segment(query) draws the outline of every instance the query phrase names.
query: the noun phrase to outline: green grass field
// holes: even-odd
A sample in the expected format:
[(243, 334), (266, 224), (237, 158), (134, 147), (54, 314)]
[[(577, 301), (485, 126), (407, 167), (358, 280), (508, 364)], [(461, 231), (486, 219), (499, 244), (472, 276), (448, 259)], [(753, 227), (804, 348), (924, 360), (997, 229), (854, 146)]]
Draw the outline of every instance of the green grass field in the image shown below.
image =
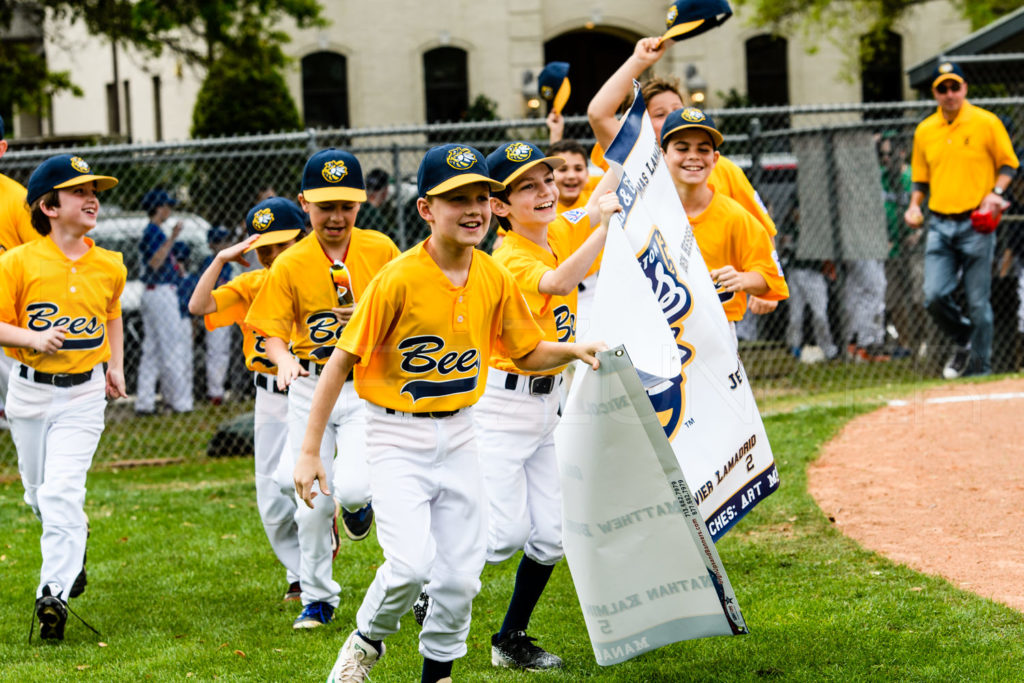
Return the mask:
[[(187, 442), (191, 453), (181, 465), (118, 470), (100, 465), (90, 475), (87, 508), (92, 528), (89, 553), (89, 588), (71, 607), (102, 632), (99, 638), (70, 616), (64, 643), (27, 642), (38, 569), (39, 524), (21, 500), (21, 485), (15, 478), (0, 485), (0, 681), (128, 681), (132, 680), (323, 681), (352, 622), (362, 594), (382, 557), (374, 539), (344, 543), (334, 568), (344, 593), (333, 624), (301, 633), (291, 629), (297, 603), (281, 603), (285, 577), (270, 552), (256, 512), (250, 458), (210, 459), (201, 456), (202, 444)], [(751, 632), (747, 636), (680, 642), (611, 668), (596, 666), (567, 567), (560, 564), (531, 624), (531, 633), (567, 661), (563, 672), (532, 674), (494, 670), (489, 663), (489, 635), (500, 626), (517, 561), (485, 569), (482, 592), (475, 602), (468, 656), (456, 663), (455, 681), (597, 680), (618, 681), (1008, 681), (1024, 679), (1024, 615), (895, 564), (862, 549), (834, 529), (806, 492), (806, 466), (844, 422), (870, 407), (866, 397), (839, 399), (840, 405), (812, 406), (767, 417), (766, 423), (782, 479), (781, 489), (760, 505), (717, 545)], [(419, 681), (416, 624), (409, 616), (402, 631), (387, 640), (388, 654), (373, 672), (373, 681)]]

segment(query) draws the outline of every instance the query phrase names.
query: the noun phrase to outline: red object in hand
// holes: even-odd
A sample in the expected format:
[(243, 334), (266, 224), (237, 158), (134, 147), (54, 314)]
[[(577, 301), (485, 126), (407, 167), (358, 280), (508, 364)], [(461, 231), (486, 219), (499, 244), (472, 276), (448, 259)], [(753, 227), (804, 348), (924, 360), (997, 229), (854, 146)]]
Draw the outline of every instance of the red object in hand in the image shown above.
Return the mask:
[(1001, 219), (1002, 214), (1002, 210), (997, 210), (993, 212), (976, 210), (970, 214), (972, 228), (977, 232), (983, 234), (988, 234), (995, 231)]

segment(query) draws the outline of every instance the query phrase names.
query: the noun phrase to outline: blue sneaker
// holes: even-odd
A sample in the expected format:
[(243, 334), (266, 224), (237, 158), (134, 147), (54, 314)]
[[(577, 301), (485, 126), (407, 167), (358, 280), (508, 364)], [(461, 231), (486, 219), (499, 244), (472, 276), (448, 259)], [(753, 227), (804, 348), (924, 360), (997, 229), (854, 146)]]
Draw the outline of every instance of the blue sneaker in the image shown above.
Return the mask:
[(297, 629), (310, 628), (315, 628), (328, 623), (333, 619), (334, 608), (328, 602), (313, 602), (304, 606), (302, 613), (297, 617), (293, 623), (293, 628)]
[(342, 509), (342, 520), (344, 529), (347, 536), (354, 541), (358, 541), (367, 537), (373, 522), (374, 515), (371, 503), (367, 505), (355, 512), (349, 512), (346, 510)]

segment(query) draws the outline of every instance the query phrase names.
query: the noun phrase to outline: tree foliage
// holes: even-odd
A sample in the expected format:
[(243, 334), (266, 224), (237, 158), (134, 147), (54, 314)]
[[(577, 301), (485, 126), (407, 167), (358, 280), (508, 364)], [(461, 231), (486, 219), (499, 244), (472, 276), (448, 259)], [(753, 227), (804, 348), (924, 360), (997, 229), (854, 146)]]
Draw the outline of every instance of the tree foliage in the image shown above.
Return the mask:
[[(60, 21), (83, 22), (89, 32), (121, 45), (129, 45), (151, 56), (159, 56), (168, 50), (189, 64), (210, 68), (220, 55), (240, 52), (250, 43), (254, 34), (260, 34), (267, 45), (279, 47), (289, 40), (287, 33), (269, 28), (290, 17), (300, 28), (325, 25), (318, 0), (0, 0), (0, 35), (7, 35), (17, 18), (33, 17), (38, 24), (44, 15)], [(0, 102), (36, 112), (44, 110), (48, 97), (63, 92), (81, 93), (66, 72), (49, 72), (39, 54), (38, 43), (0, 40), (0, 64), (4, 65), (0, 79)]]

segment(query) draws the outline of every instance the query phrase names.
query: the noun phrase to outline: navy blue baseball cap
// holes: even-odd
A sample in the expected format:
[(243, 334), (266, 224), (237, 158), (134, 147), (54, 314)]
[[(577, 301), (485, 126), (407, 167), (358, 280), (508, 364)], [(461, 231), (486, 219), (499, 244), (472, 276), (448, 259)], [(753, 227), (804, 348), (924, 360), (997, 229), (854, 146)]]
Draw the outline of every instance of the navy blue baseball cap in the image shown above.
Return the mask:
[(360, 163), (354, 155), (348, 152), (334, 148), (329, 148), (313, 154), (305, 165), (302, 178), (301, 193), (306, 201), (315, 203), (320, 202), (345, 201), (363, 202), (367, 200), (366, 188)]
[(488, 166), (481, 152), (471, 146), (459, 144), (447, 144), (431, 148), (424, 156), (419, 167), (417, 177), (418, 193), (420, 197), (435, 196), (465, 185), (480, 182), (487, 183), (492, 191), (501, 191), (505, 187), (503, 183), (493, 180), (490, 176)]
[(177, 241), (172, 244), (171, 253), (176, 260), (181, 261), (187, 260), (191, 254), (191, 247), (186, 243), (181, 241)]
[(934, 88), (943, 81), (948, 80), (955, 80), (962, 84), (966, 83), (966, 78), (964, 73), (959, 64), (947, 61), (939, 64), (933, 73), (931, 87)]
[(39, 165), (30, 176), (27, 188), (27, 202), (30, 206), (38, 199), (47, 193), (57, 189), (67, 188), (90, 182), (95, 182), (98, 191), (110, 189), (118, 184), (118, 179), (108, 176), (101, 176), (93, 174), (88, 163), (81, 157), (69, 154), (65, 154), (51, 157)]
[(712, 118), (696, 107), (688, 107), (673, 111), (665, 118), (662, 129), (661, 144), (663, 149), (672, 135), (682, 130), (693, 128), (701, 129), (709, 133), (716, 149), (723, 143), (724, 137), (717, 128)]
[(209, 244), (213, 244), (229, 240), (231, 236), (231, 231), (227, 228), (223, 226), (213, 226), (207, 232), (207, 241)]
[(161, 206), (176, 206), (179, 202), (163, 189), (154, 189), (147, 192), (142, 198), (141, 203), (143, 210), (148, 212)]
[(734, 13), (726, 0), (676, 0), (669, 8), (666, 18), (667, 31), (661, 36), (661, 42), (668, 40), (681, 41), (701, 34), (724, 23)]
[(306, 215), (294, 201), (281, 197), (270, 197), (256, 204), (247, 214), (246, 221), (247, 235), (261, 235), (246, 251), (250, 251), (259, 247), (282, 243), (297, 238), (306, 226)]
[(530, 169), (542, 163), (546, 163), (552, 170), (561, 166), (566, 162), (562, 157), (548, 157), (535, 145), (528, 142), (518, 141), (505, 144), (490, 154), (486, 159), (491, 178), (501, 183), (507, 188), (517, 178)]
[(569, 97), (571, 91), (568, 75), (570, 65), (566, 62), (549, 62), (538, 75), (538, 87), (541, 98), (552, 103), (552, 111), (560, 114)]

